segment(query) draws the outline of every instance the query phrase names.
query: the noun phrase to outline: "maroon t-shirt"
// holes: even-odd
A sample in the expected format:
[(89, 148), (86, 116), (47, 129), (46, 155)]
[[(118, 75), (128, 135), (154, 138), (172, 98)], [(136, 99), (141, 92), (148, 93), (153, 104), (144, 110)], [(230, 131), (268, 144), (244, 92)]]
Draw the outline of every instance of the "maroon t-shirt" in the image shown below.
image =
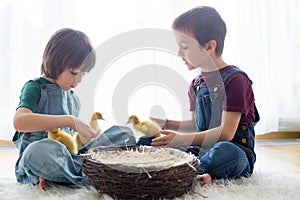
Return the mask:
[[(228, 77), (224, 84), (225, 88), (226, 96), (226, 101), (223, 102), (222, 108), (224, 111), (235, 112), (239, 112), (242, 114), (241, 118), (241, 122), (245, 122), (250, 124), (255, 121), (254, 106), (254, 96), (252, 88), (252, 84), (245, 74), (237, 72)], [(196, 85), (206, 84), (204, 80), (209, 80), (210, 77), (214, 77), (220, 73), (220, 75), (231, 69), (236, 67), (234, 66), (227, 66), (217, 71), (209, 72), (201, 72), (199, 81)], [(188, 93), (189, 97), (190, 105), (190, 111), (195, 111), (196, 102), (195, 85), (194, 87), (195, 78), (190, 85)]]

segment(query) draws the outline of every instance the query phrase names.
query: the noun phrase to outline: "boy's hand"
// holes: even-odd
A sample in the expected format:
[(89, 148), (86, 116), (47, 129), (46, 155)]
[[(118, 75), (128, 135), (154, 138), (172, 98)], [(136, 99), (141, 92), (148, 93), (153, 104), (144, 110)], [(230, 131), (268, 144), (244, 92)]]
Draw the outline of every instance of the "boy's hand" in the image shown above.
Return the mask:
[(86, 140), (89, 141), (93, 138), (99, 137), (98, 136), (101, 132), (101, 130), (100, 130), (97, 132), (96, 132), (87, 124), (78, 119), (79, 118), (74, 117), (74, 122), (75, 128), (74, 130), (76, 131), (84, 137), (85, 137)]
[(160, 133), (166, 135), (161, 137), (152, 140), (151, 146), (160, 146), (177, 147), (182, 146), (182, 142), (179, 138), (182, 136), (177, 133), (177, 132), (166, 130), (161, 130)]

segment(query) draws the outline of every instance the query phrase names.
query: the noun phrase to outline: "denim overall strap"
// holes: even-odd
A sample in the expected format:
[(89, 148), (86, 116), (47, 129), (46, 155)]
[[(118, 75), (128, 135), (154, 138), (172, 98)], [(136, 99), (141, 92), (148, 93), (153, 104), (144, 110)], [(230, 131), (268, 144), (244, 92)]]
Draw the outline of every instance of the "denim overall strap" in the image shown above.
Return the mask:
[(227, 71), (222, 74), (221, 75), (223, 81), (225, 84), (225, 82), (229, 77), (235, 73), (236, 73), (238, 72), (244, 74), (250, 81), (252, 85), (252, 82), (249, 78), (247, 74), (238, 68), (233, 68)]
[[(250, 78), (249, 78), (247, 74), (238, 68), (232, 68), (221, 75), (223, 82), (224, 82), (224, 84), (227, 79), (228, 78), (235, 73), (239, 72), (240, 73), (244, 74), (248, 79), (251, 83), (252, 85), (252, 82)], [(256, 106), (254, 102), (255, 119), (255, 121), (250, 125), (256, 125), (256, 124), (260, 119), (260, 117)]]
[(62, 89), (56, 84), (42, 84), (39, 79), (35, 81), (40, 82), (41, 90), (41, 98), (37, 107), (37, 113), (45, 114), (60, 115), (72, 115), (78, 117), (80, 109), (80, 103), (79, 98), (75, 95), (73, 91), (65, 91)]
[[(38, 176), (41, 176), (51, 181), (68, 182), (68, 180), (60, 174), (62, 170), (57, 168), (61, 168), (63, 164), (68, 162), (61, 160), (62, 157), (73, 161), (69, 168), (75, 167), (77, 172), (81, 171), (79, 159), (74, 161), (65, 146), (58, 142), (47, 138), (45, 131), (40, 131), (38, 132), (26, 132), (15, 142), (18, 147), (19, 145), (19, 157), (16, 163), (15, 171), (18, 182), (25, 183), (32, 183), (34, 184), (38, 183)], [(37, 107), (36, 113), (56, 115), (73, 115), (78, 116), (80, 105), (78, 97), (71, 91), (65, 91), (55, 84), (42, 84), (38, 78), (37, 80), (33, 80), (40, 84), (41, 92), (41, 97)], [(67, 127), (62, 127), (62, 129), (72, 134), (72, 131)], [(53, 166), (56, 161), (58, 167), (54, 170)], [(64, 163), (59, 164), (59, 161)], [(79, 173), (78, 177), (81, 178)]]
[[(220, 75), (215, 77), (217, 79), (207, 84), (199, 84), (201, 76), (197, 76), (193, 84), (196, 89), (195, 93), (196, 95), (196, 103), (194, 119), (197, 131), (201, 132), (218, 126), (221, 124), (222, 108), (222, 96), (225, 94), (224, 89), (224, 83)], [(200, 157), (205, 154), (207, 150), (203, 149), (199, 146), (190, 146), (188, 147), (181, 147), (180, 149), (194, 154)]]
[[(223, 82), (224, 82), (224, 84), (228, 77), (229, 77), (235, 73), (239, 72), (240, 73), (244, 74), (248, 79), (251, 83), (252, 85), (252, 82), (250, 78), (249, 78), (247, 74), (238, 68), (232, 68), (221, 75)], [(255, 119), (255, 121), (250, 125), (256, 125), (256, 124), (260, 119), (260, 117), (255, 103), (254, 103)]]
[[(222, 108), (222, 96), (225, 94), (224, 83), (221, 77), (219, 75), (214, 81), (208, 84), (203, 84), (199, 86), (198, 87), (196, 93), (196, 101), (195, 118), (195, 122), (197, 129), (199, 132), (207, 130), (211, 128), (215, 128), (221, 124)], [(194, 87), (198, 83), (197, 78), (194, 83)]]
[[(221, 124), (222, 110), (222, 103), (226, 94), (225, 93), (224, 84), (229, 77), (235, 73), (241, 73), (245, 75), (249, 80), (252, 84), (252, 81), (248, 78), (247, 74), (238, 68), (232, 68), (224, 73), (217, 77), (216, 80), (208, 85), (200, 85), (198, 90), (196, 92), (196, 101), (195, 118), (196, 126), (198, 131), (204, 131), (218, 126)], [(255, 109), (256, 121), (254, 122), (258, 122), (259, 116), (255, 105)], [(199, 80), (198, 76), (194, 83), (195, 88)]]

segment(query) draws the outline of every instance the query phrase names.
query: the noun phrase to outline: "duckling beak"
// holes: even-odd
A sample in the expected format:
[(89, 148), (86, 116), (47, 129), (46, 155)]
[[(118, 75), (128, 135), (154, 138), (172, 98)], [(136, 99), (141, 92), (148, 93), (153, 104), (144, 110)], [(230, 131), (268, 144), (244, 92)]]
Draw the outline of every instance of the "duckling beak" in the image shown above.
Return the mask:
[(96, 118), (100, 120), (105, 120), (102, 115), (101, 113), (96, 113)]

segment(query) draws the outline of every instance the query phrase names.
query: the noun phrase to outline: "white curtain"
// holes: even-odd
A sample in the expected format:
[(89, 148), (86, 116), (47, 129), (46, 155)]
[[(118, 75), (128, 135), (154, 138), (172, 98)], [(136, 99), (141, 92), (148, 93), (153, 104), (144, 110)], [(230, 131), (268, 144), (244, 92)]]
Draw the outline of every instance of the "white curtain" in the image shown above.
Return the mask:
[[(257, 106), (260, 112), (261, 120), (257, 127), (257, 133), (263, 133), (280, 130), (300, 130), (300, 81), (298, 77), (300, 62), (300, 0), (246, 0), (242, 1), (238, 0), (219, 1), (215, 0), (198, 1), (192, 0), (125, 0), (86, 0), (1, 0), (0, 5), (0, 88), (0, 139), (11, 139), (14, 130), (12, 122), (15, 109), (18, 103), (21, 88), (27, 80), (39, 76), (43, 50), (50, 36), (57, 30), (63, 27), (69, 27), (83, 31), (89, 36), (95, 47), (100, 46), (113, 37), (122, 33), (143, 28), (153, 28), (171, 30), (171, 24), (175, 17), (193, 7), (201, 5), (213, 6), (217, 9), (226, 22), (228, 31), (226, 39), (223, 58), (227, 63), (236, 65), (247, 72), (253, 83)], [(112, 110), (112, 91), (119, 80), (136, 66), (147, 65), (157, 65), (169, 66), (184, 78), (188, 84), (195, 75), (195, 72), (188, 72), (179, 58), (172, 54), (151, 49), (129, 54), (114, 60), (101, 82), (97, 87), (102, 89), (95, 96), (95, 109), (105, 112), (107, 119), (113, 121)], [(183, 106), (175, 94), (167, 88), (157, 84), (142, 86), (133, 91), (127, 102), (128, 112), (138, 114), (143, 118), (149, 117), (154, 106), (158, 106), (157, 112), (163, 108), (164, 115), (170, 118), (182, 119), (189, 118), (187, 97)], [(107, 55), (97, 55), (99, 60)], [(87, 106), (83, 104), (82, 109)]]
[(296, 0), (288, 1), (276, 0), (278, 1), (239, 1), (238, 8), (237, 26), (240, 31), (237, 31), (237, 41), (241, 67), (245, 67), (249, 74), (253, 80), (257, 103), (262, 119), (258, 126), (258, 131), (261, 132), (278, 131), (276, 130), (291, 131), (300, 130), (300, 82), (298, 76), (300, 69), (300, 34), (300, 22), (299, 17), (300, 1)]

